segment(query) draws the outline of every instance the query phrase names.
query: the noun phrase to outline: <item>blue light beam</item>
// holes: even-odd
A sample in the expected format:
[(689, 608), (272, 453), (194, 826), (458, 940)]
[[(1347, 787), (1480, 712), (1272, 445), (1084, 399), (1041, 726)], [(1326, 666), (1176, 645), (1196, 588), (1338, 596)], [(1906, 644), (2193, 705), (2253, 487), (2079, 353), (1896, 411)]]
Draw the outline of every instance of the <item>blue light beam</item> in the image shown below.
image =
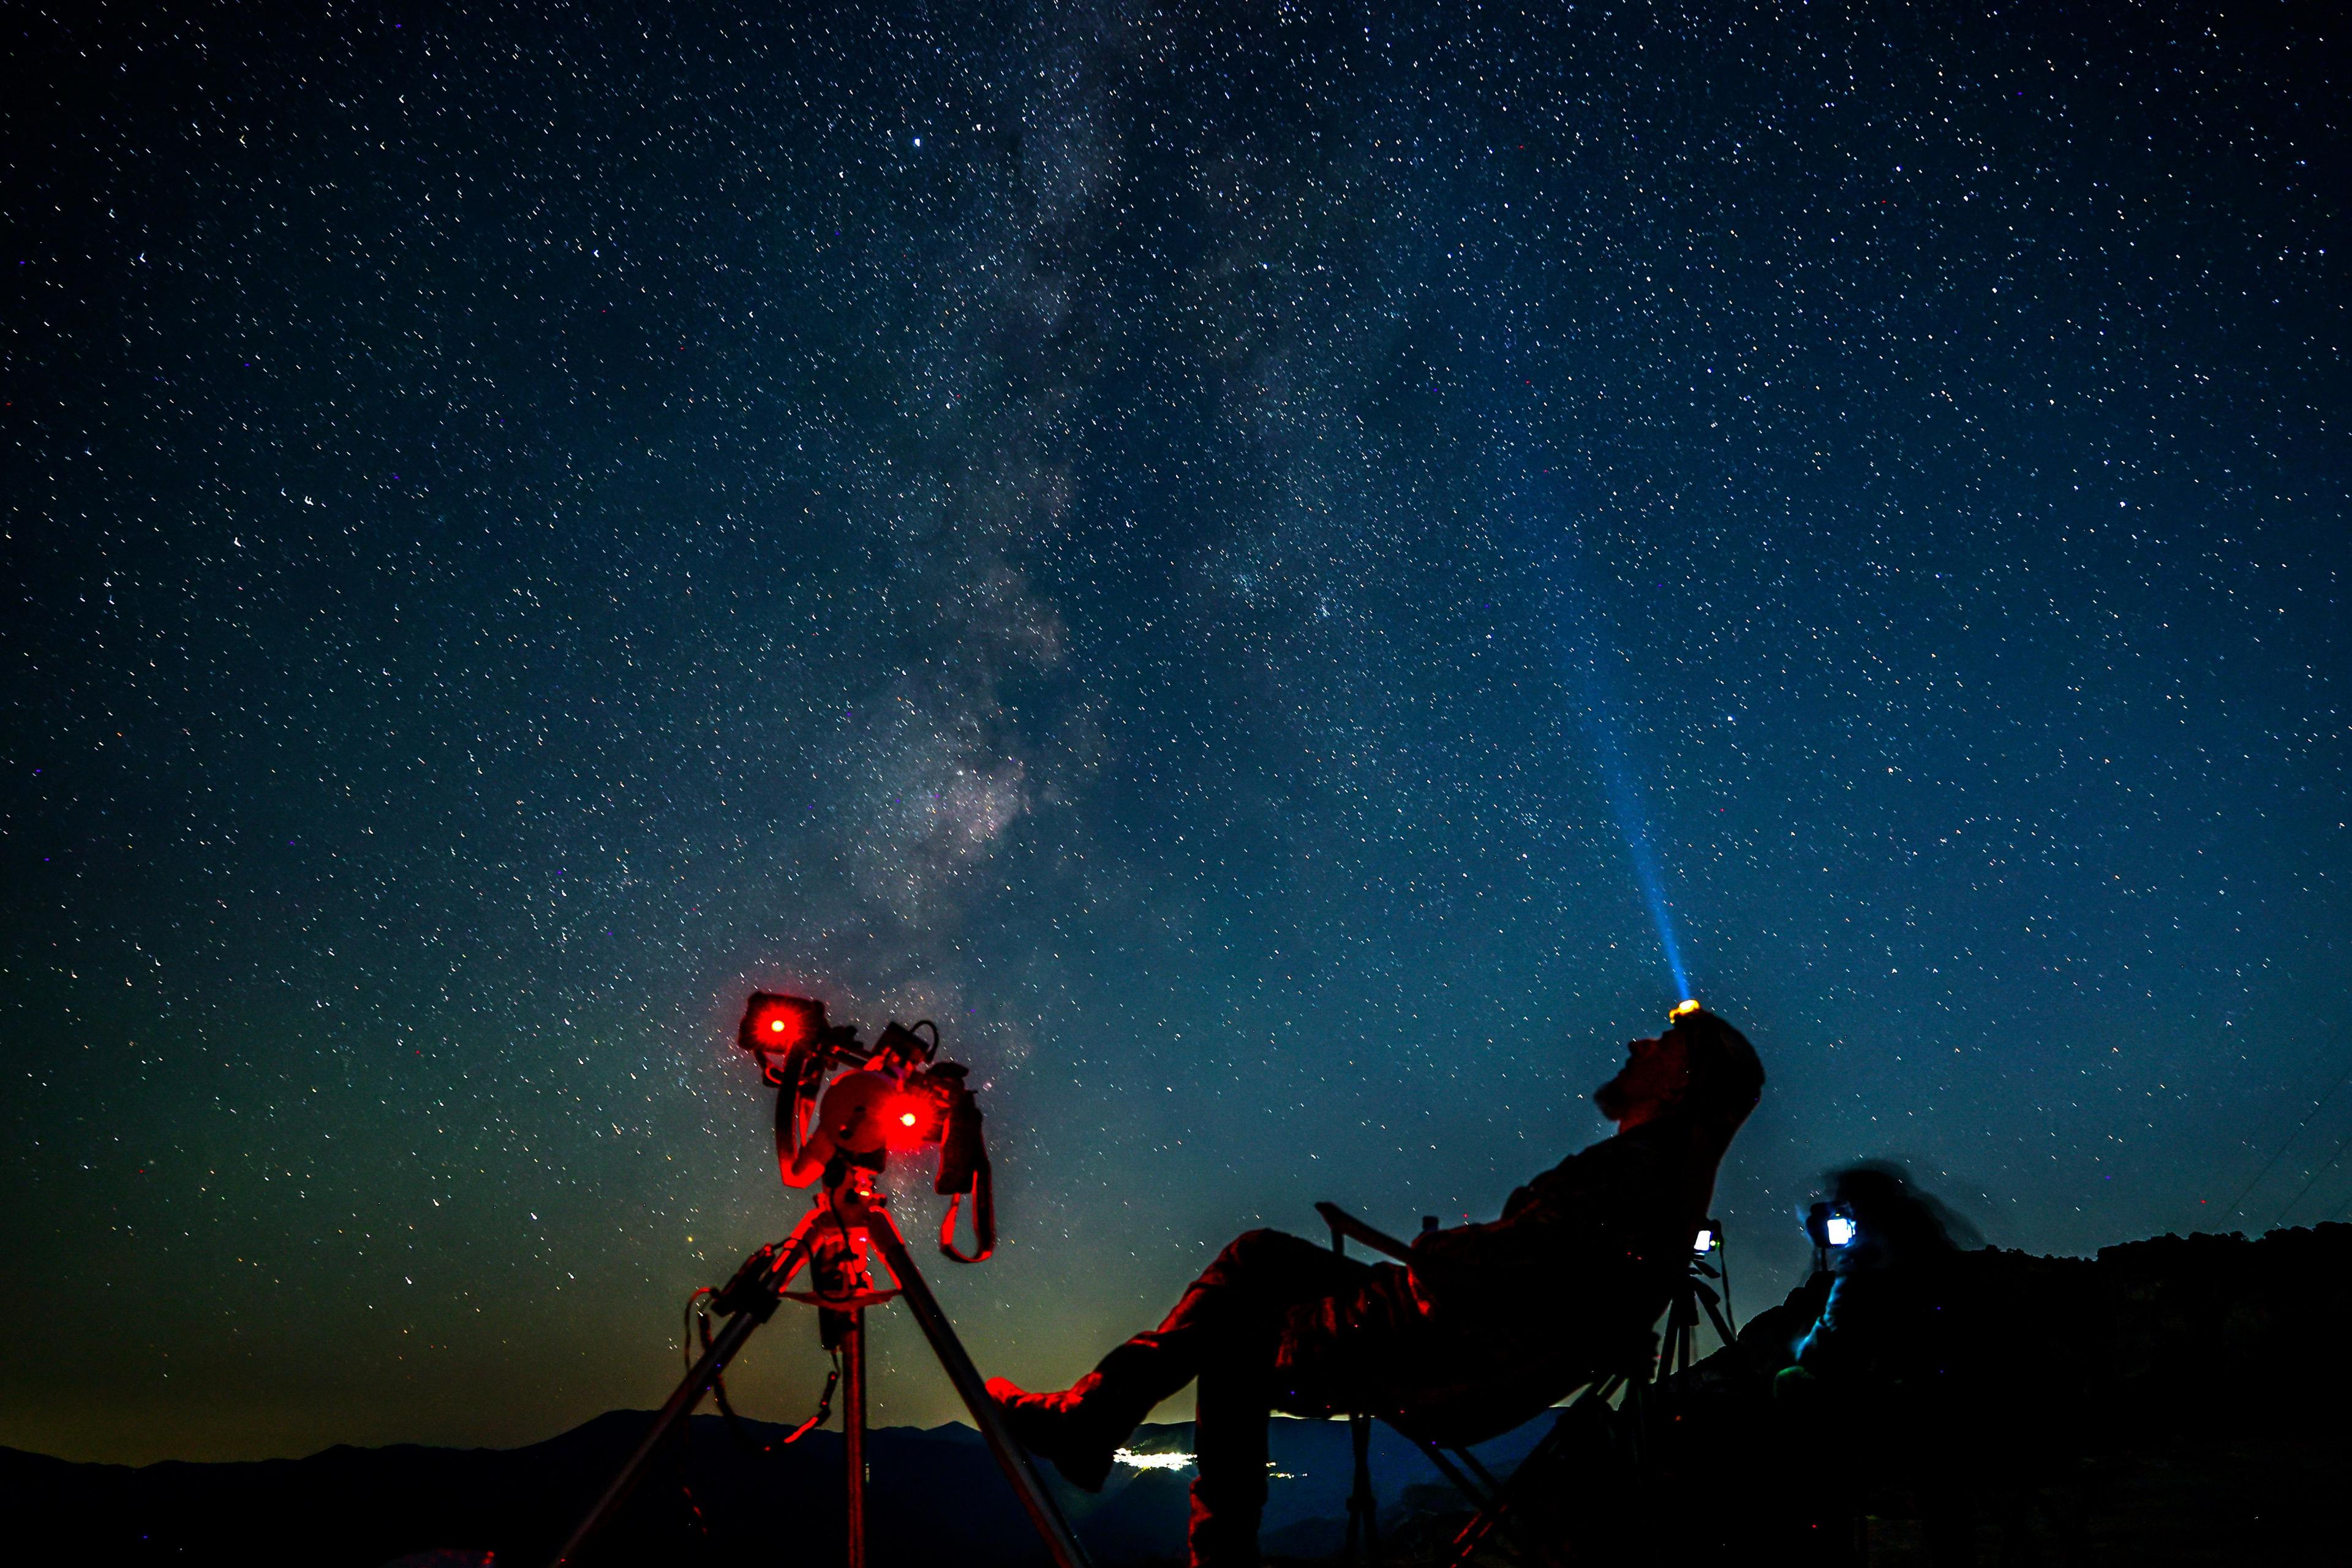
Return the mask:
[(1602, 783), (1675, 984), (1677, 1002), (1693, 994), (1676, 931), (1671, 904), (1637, 776), (1625, 762), (1614, 693), (1602, 659), (1599, 618), (1579, 590), (1567, 552), (1573, 541), (1573, 530), (1562, 529), (1559, 543), (1538, 561), (1536, 572), (1559, 660), (1574, 682), (1581, 727), (1596, 758)]
[(1636, 879), (1649, 910), (1675, 984), (1677, 1002), (1693, 994), (1639, 786), (1624, 764), (1617, 746), (1613, 725), (1601, 703), (1588, 698), (1584, 713), (1585, 729), (1598, 753), (1605, 787), (1629, 854)]

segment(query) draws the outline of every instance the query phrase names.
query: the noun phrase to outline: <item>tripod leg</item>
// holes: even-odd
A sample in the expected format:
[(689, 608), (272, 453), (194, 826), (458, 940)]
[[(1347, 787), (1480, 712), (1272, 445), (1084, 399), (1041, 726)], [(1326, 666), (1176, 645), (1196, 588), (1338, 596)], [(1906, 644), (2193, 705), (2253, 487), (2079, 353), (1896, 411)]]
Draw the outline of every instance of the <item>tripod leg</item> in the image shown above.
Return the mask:
[(730, 1320), (654, 1419), (633, 1453), (554, 1557), (554, 1564), (570, 1562), (582, 1546), (625, 1503), (663, 1441), (699, 1400), (711, 1380), (759, 1324), (758, 1317), (748, 1310)]
[(763, 1300), (738, 1310), (670, 1396), (624, 1465), (551, 1560), (556, 1568), (571, 1561), (626, 1500), (668, 1434), (687, 1416), (747, 1339), (764, 1321), (805, 1259), (810, 1220), (804, 1219), (774, 1261), (756, 1282)]
[(1677, 1291), (1671, 1305), (1654, 1382), (1664, 1385), (1692, 1363), (1697, 1306), (1687, 1278)]
[(876, 1205), (864, 1218), (871, 1242), (879, 1251), (945, 1372), (963, 1401), (1058, 1568), (1090, 1568), (1087, 1558), (1039, 1475), (1027, 1450), (1012, 1436), (977, 1371), (911, 1258), (903, 1238), (887, 1212)]
[(1736, 1342), (1737, 1335), (1727, 1319), (1726, 1312), (1711, 1299), (1703, 1299), (1703, 1303), (1711, 1322), (1725, 1347), (1728, 1348)]
[(850, 1321), (841, 1340), (844, 1396), (846, 1547), (845, 1568), (866, 1568), (866, 1384), (865, 1310), (859, 1309), (848, 1314)]

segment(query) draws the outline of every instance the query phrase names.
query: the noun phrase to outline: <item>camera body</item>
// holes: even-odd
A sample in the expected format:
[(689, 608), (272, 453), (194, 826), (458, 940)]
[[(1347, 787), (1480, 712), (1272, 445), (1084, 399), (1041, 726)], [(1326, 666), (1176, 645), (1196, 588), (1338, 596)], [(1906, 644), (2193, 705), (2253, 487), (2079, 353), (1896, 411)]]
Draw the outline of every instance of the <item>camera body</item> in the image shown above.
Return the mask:
[[(838, 1073), (815, 1099), (814, 1119), (804, 1124), (782, 1173), (787, 1185), (803, 1187), (826, 1174), (836, 1159), (878, 1170), (890, 1153), (912, 1153), (929, 1143), (943, 1146), (939, 1192), (966, 1191), (969, 1179), (950, 1184), (955, 1173), (947, 1155), (952, 1136), (966, 1124), (976, 1133), (978, 1116), (975, 1098), (964, 1082), (966, 1069), (958, 1063), (935, 1063), (909, 1068), (878, 1054), (875, 1059)], [(971, 1157), (966, 1153), (961, 1164), (968, 1172)]]
[[(889, 1023), (870, 1047), (860, 1041), (856, 1026), (832, 1025), (822, 1000), (763, 992), (751, 995), (738, 1030), (737, 1044), (760, 1064), (763, 1079), (778, 1089), (775, 1131), (780, 1175), (787, 1186), (837, 1185), (856, 1172), (879, 1173), (892, 1153), (913, 1153), (930, 1144), (940, 1149), (933, 1191), (955, 1198), (972, 1194), (983, 1258), (993, 1240), (992, 1194), (981, 1113), (964, 1065), (938, 1059), (940, 1038), (936, 1025)], [(949, 1256), (966, 1260), (943, 1239)]]
[(1803, 1221), (1803, 1227), (1815, 1247), (1824, 1252), (1847, 1247), (1855, 1239), (1857, 1229), (1852, 1210), (1843, 1204), (1816, 1202), (1810, 1205)]

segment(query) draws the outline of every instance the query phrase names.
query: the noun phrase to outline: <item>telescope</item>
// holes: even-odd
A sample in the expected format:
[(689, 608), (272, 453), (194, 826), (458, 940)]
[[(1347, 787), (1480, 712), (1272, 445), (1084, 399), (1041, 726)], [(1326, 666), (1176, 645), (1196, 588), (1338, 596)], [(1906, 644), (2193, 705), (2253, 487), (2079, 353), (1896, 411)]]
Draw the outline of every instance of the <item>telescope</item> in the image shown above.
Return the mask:
[[(811, 1209), (787, 1238), (755, 1251), (724, 1287), (703, 1290), (702, 1352), (622, 1468), (556, 1554), (554, 1564), (568, 1563), (624, 1504), (665, 1441), (709, 1392), (731, 1417), (721, 1374), (752, 1332), (787, 1299), (819, 1308), (820, 1343), (835, 1354), (843, 1403), (847, 1568), (866, 1568), (866, 1369), (864, 1316), (867, 1309), (903, 1299), (1042, 1539), (1055, 1568), (1089, 1568), (1085, 1554), (1025, 1450), (1013, 1436), (919, 1268), (876, 1183), (892, 1158), (938, 1149), (934, 1191), (949, 1199), (939, 1237), (940, 1252), (958, 1263), (979, 1263), (992, 1255), (996, 1238), (992, 1184), (978, 1103), (963, 1065), (940, 1059), (937, 1025), (890, 1023), (869, 1047), (852, 1026), (835, 1026), (817, 999), (762, 992), (750, 997), (736, 1039), (776, 1090), (775, 1142), (781, 1179), (789, 1189), (814, 1188)], [(956, 1246), (957, 1215), (969, 1198), (974, 1245), (969, 1253)], [(825, 1419), (835, 1385), (830, 1380), (817, 1415), (783, 1440), (790, 1442)], [(877, 1289), (869, 1264), (878, 1255), (892, 1283)], [(790, 1289), (804, 1268), (815, 1289)], [(708, 1326), (713, 1314), (728, 1320), (714, 1336)]]

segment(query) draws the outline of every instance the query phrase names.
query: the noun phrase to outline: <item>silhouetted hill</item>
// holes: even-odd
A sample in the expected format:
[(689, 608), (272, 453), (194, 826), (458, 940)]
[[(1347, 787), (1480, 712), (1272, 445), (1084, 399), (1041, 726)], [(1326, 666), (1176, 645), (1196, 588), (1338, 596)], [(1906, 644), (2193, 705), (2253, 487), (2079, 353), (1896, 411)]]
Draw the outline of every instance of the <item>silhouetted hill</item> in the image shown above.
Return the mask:
[[(1984, 1250), (1958, 1257), (1937, 1384), (1894, 1382), (1826, 1427), (1798, 1431), (1771, 1391), (1772, 1374), (1818, 1306), (1818, 1285), (1747, 1324), (1737, 1347), (1708, 1359), (1669, 1417), (1679, 1458), (1627, 1468), (1599, 1450), (1541, 1487), (1560, 1527), (1593, 1545), (1592, 1521), (1633, 1521), (1645, 1562), (1773, 1560), (1791, 1537), (1819, 1543), (1823, 1530), (1858, 1531), (1872, 1563), (1927, 1561), (1921, 1522), (1958, 1498), (1987, 1563), (2023, 1550), (2062, 1560), (2118, 1563), (2343, 1561), (2328, 1542), (2336, 1479), (2352, 1453), (2341, 1419), (2352, 1377), (2340, 1333), (2352, 1307), (2352, 1226), (2267, 1236), (2167, 1237), (2107, 1248), (2092, 1260)], [(13, 1541), (70, 1543), (43, 1558), (108, 1563), (236, 1563), (240, 1568), (374, 1568), (404, 1559), (537, 1568), (632, 1447), (648, 1415), (614, 1411), (541, 1443), (513, 1450), (335, 1447), (302, 1459), (236, 1464), (84, 1465), (0, 1448), (0, 1500)], [(594, 1563), (836, 1563), (842, 1556), (840, 1436), (827, 1430), (765, 1456), (744, 1450), (711, 1415), (656, 1471), (593, 1553)], [(870, 1532), (877, 1568), (950, 1562), (968, 1568), (1038, 1564), (1044, 1556), (976, 1432), (954, 1426), (871, 1435)], [(1265, 1546), (1277, 1557), (1324, 1558), (1339, 1547), (1351, 1465), (1344, 1423), (1277, 1421)], [(1181, 1558), (1188, 1471), (1121, 1467), (1101, 1497), (1062, 1491), (1064, 1506), (1102, 1568)], [(1410, 1444), (1379, 1426), (1373, 1466), (1393, 1563), (1440, 1561), (1457, 1500)], [(1507, 1473), (1545, 1432), (1549, 1417), (1480, 1450), (1489, 1467)], [(1189, 1426), (1147, 1426), (1134, 1443), (1144, 1452), (1189, 1453)], [(753, 1422), (756, 1437), (772, 1443), (783, 1429)], [(1839, 1561), (1835, 1544), (1807, 1560)]]
[[(430, 1551), (494, 1552), (501, 1568), (541, 1564), (634, 1445), (649, 1414), (614, 1411), (545, 1442), (512, 1450), (337, 1447), (302, 1459), (222, 1464), (89, 1465), (0, 1448), (0, 1503), (17, 1535), (72, 1542), (75, 1560), (110, 1563), (236, 1563), (241, 1568), (371, 1568)], [(700, 1416), (685, 1448), (656, 1470), (592, 1557), (595, 1563), (773, 1563), (789, 1539), (792, 1562), (837, 1563), (843, 1555), (841, 1437), (828, 1429), (764, 1457), (743, 1450), (717, 1416)], [(869, 1434), (869, 1541), (877, 1566), (951, 1561), (975, 1568), (1043, 1563), (1033, 1534), (976, 1431), (954, 1425), (933, 1429), (884, 1428)], [(1280, 1420), (1273, 1434), (1276, 1472), (1265, 1522), (1295, 1552), (1316, 1555), (1338, 1547), (1352, 1468), (1345, 1424)], [(1120, 1468), (1100, 1497), (1061, 1489), (1063, 1506), (1102, 1565), (1181, 1556), (1190, 1471)], [(1385, 1488), (1437, 1478), (1410, 1444), (1382, 1429), (1374, 1454)], [(1189, 1425), (1146, 1426), (1134, 1441), (1139, 1450), (1189, 1453)], [(1541, 1432), (1538, 1427), (1483, 1448), (1491, 1464), (1513, 1463)], [(787, 1428), (747, 1421), (759, 1442), (774, 1442)]]

